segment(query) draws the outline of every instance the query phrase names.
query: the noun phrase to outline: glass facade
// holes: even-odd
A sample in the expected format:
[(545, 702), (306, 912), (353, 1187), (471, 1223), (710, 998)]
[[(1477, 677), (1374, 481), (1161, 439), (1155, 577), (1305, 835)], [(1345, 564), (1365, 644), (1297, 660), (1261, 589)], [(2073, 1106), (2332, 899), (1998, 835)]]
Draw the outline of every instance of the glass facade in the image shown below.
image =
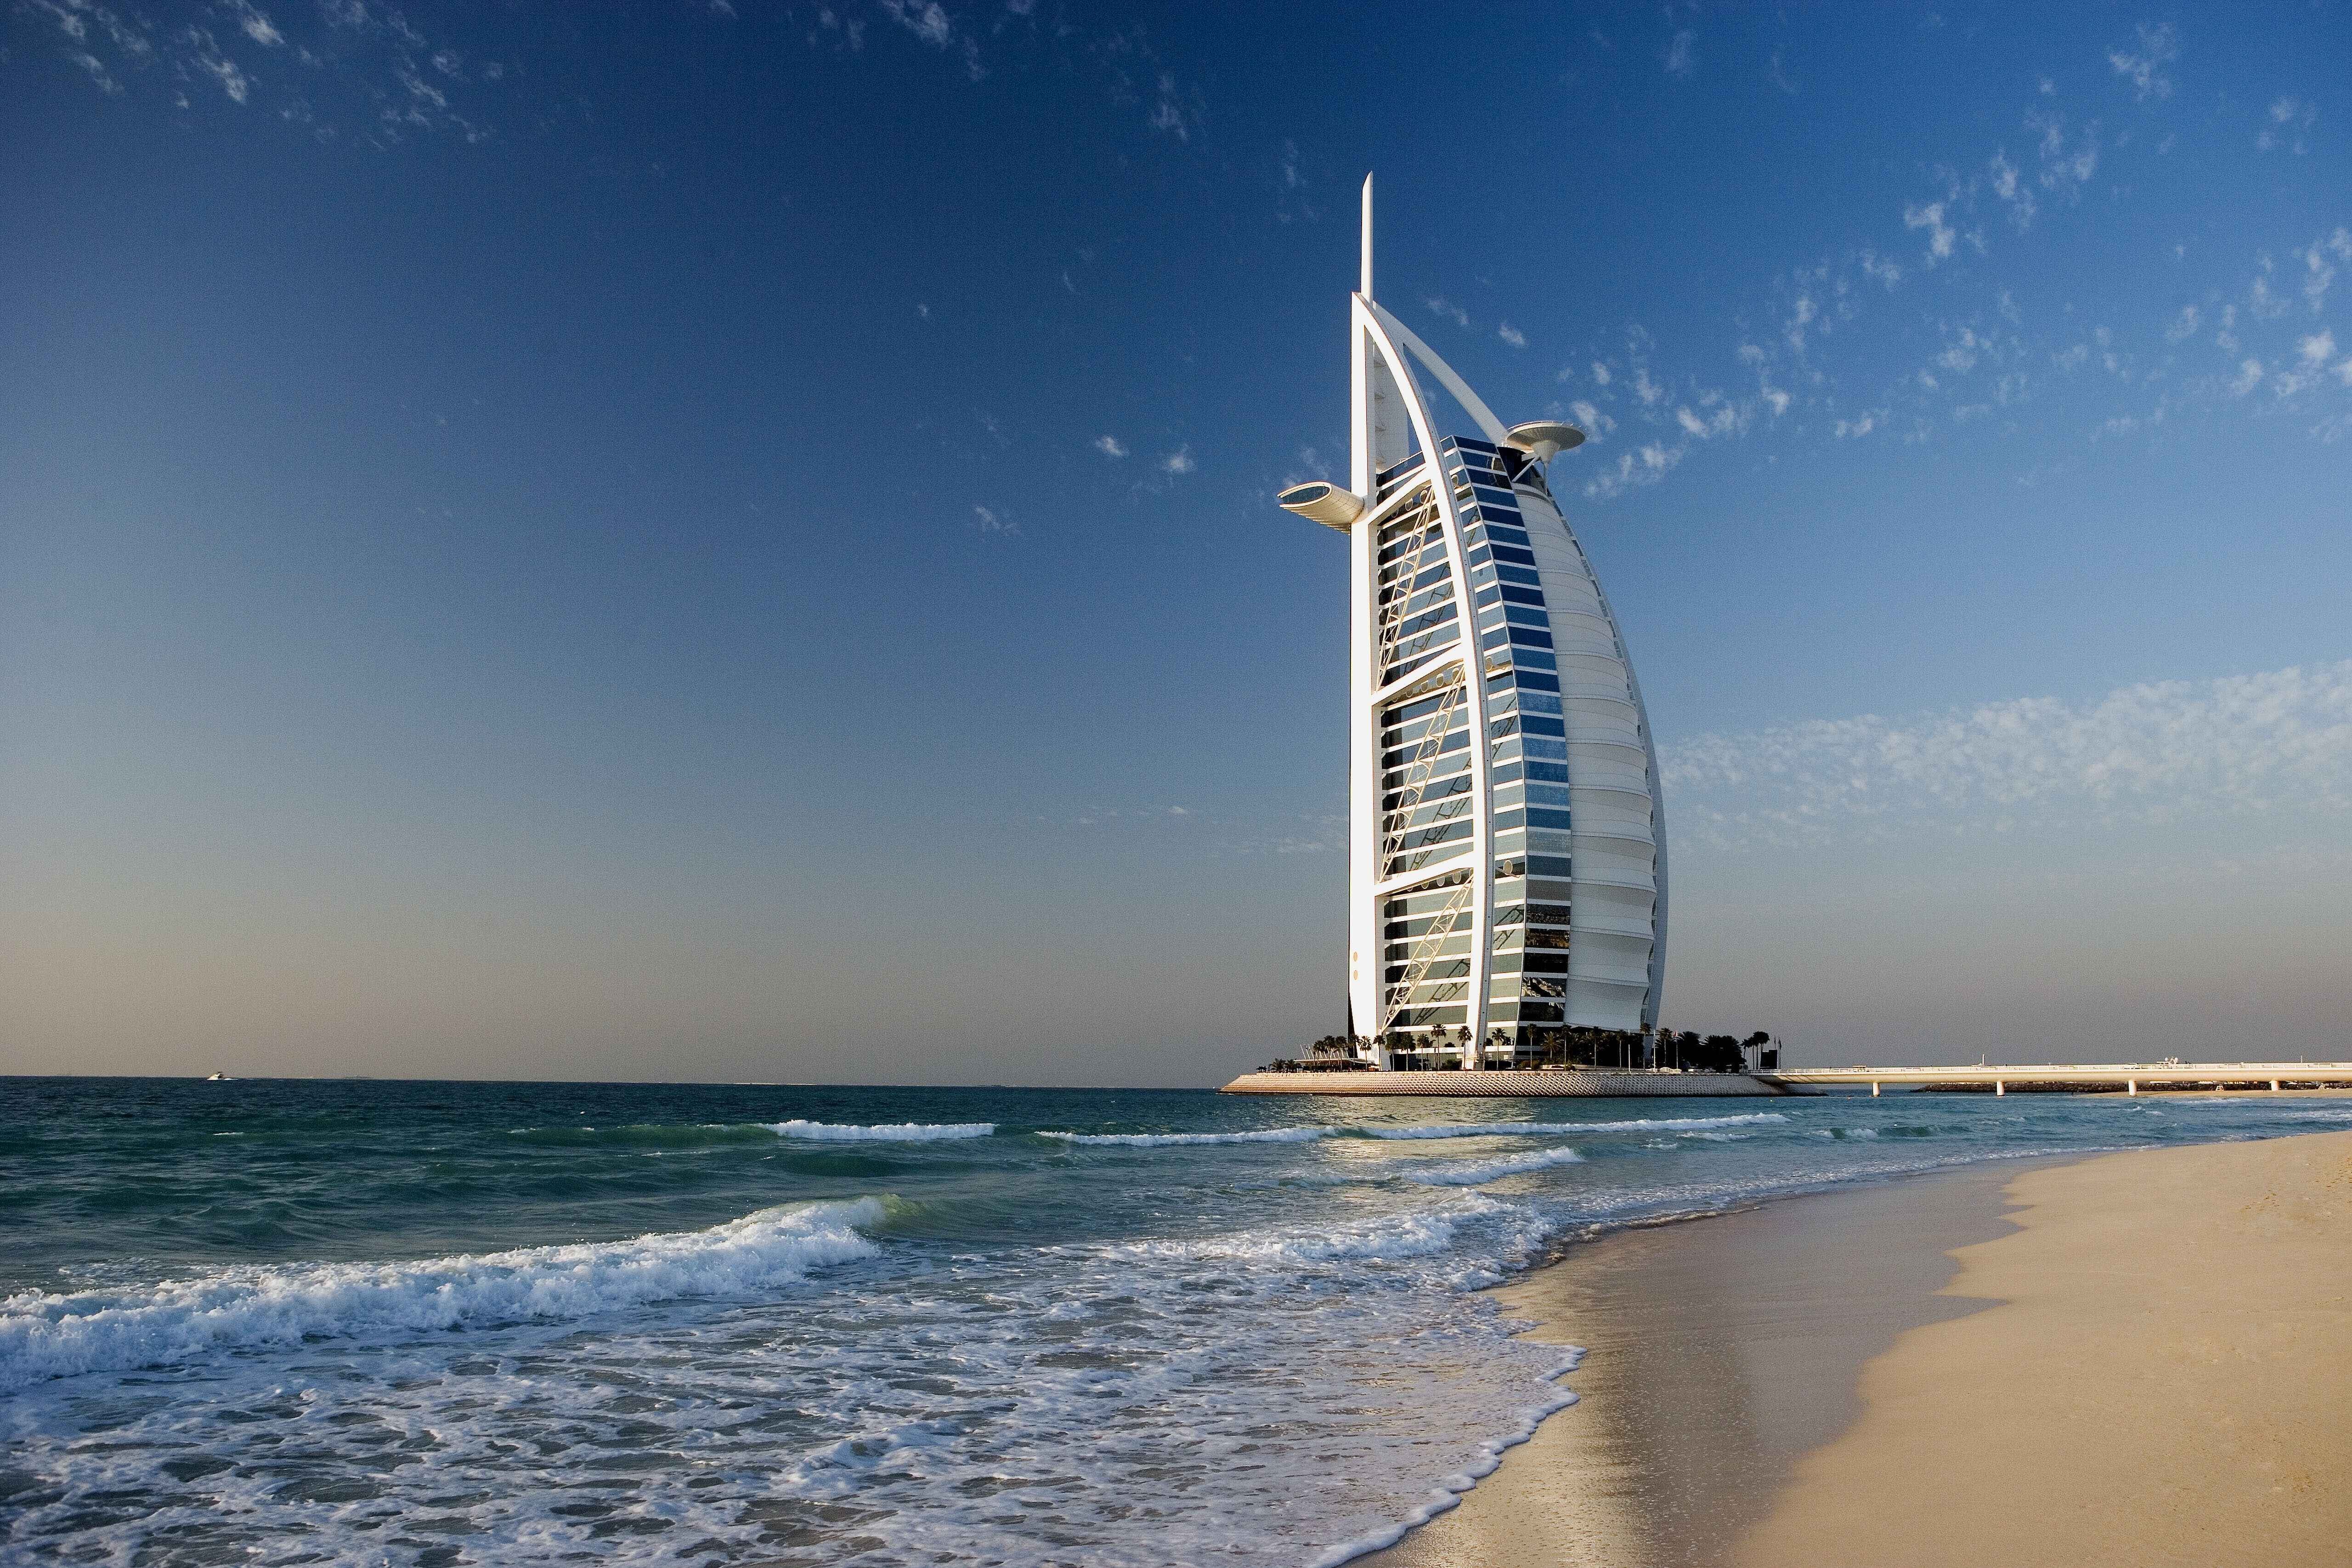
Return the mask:
[[(1380, 472), (1371, 524), (1376, 571), (1373, 666), (1382, 699), (1376, 711), (1379, 1045), (1396, 1067), (1508, 1066), (1565, 1058), (1567, 1027), (1640, 1028), (1648, 1012), (1647, 952), (1605, 954), (1622, 962), (1571, 970), (1580, 939), (1625, 945), (1635, 921), (1578, 921), (1580, 858), (1601, 872), (1634, 872), (1583, 890), (1585, 900), (1614, 899), (1619, 915), (1632, 914), (1652, 867), (1637, 863), (1653, 846), (1646, 806), (1655, 789), (1645, 733), (1615, 632), (1582, 556), (1532, 459), (1508, 447), (1458, 436), (1440, 438), (1433, 466), (1417, 454)], [(1621, 795), (1598, 837), (1580, 847), (1576, 778), (1581, 761)], [(1486, 865), (1475, 865), (1482, 827)]]
[[(1381, 1067), (1486, 1067), (1560, 1059), (1580, 1030), (1631, 1034), (1654, 1027), (1663, 975), (1665, 868), (1651, 740), (1623, 645), (1590, 565), (1549, 489), (1542, 464), (1581, 439), (1566, 426), (1539, 422), (1507, 429), (1451, 368), (1371, 297), (1367, 280), (1350, 300), (1351, 475), (1345, 499), (1318, 493), (1307, 517), (1347, 532), (1351, 554), (1349, 1010), (1360, 1053)], [(1446, 435), (1434, 422), (1415, 364), (1433, 378), (1481, 435)]]

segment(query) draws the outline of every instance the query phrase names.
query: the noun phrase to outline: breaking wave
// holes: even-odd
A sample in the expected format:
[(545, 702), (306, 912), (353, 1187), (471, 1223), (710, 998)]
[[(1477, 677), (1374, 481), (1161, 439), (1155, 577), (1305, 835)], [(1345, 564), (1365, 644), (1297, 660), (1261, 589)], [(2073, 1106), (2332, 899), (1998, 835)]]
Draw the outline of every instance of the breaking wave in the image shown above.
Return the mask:
[(762, 1210), (702, 1231), (651, 1234), (623, 1241), (545, 1247), (412, 1261), (245, 1266), (139, 1289), (20, 1293), (0, 1301), (0, 1387), (15, 1387), (58, 1376), (188, 1363), (219, 1350), (298, 1343), (305, 1340), (485, 1327), (532, 1320), (570, 1320), (619, 1308), (680, 1298), (730, 1294), (802, 1279), (812, 1268), (875, 1256), (879, 1247), (857, 1229), (883, 1220), (885, 1205), (872, 1198)]
[(1406, 1179), (1424, 1185), (1471, 1186), (1564, 1164), (1582, 1163), (1583, 1156), (1572, 1148), (1562, 1146), (1487, 1161), (1427, 1167), (1404, 1173)]
[(997, 1126), (992, 1122), (933, 1124), (913, 1123), (864, 1125), (828, 1123), (800, 1120), (761, 1125), (776, 1135), (792, 1139), (824, 1142), (921, 1142), (976, 1139), (993, 1135)]
[(1043, 1131), (1037, 1135), (1079, 1145), (1144, 1147), (1305, 1142), (1335, 1138), (1359, 1138), (1385, 1141), (1421, 1141), (1496, 1136), (1561, 1136), (1593, 1133), (1674, 1131), (1782, 1122), (1788, 1118), (1775, 1111), (1704, 1118), (1634, 1120), (1590, 1122), (1492, 1122), (1383, 1126), (1311, 1124), (1237, 1131), (1147, 1133), (1084, 1133), (1064, 1131)]

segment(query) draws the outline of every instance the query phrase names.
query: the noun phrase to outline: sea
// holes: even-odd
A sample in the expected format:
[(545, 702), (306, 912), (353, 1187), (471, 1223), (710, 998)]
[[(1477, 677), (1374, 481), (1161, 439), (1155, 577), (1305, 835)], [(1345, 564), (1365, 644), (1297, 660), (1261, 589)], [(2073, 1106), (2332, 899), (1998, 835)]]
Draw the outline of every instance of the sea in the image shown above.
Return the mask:
[(1338, 1564), (1443, 1510), (1572, 1396), (1574, 1352), (1522, 1339), (1486, 1289), (1608, 1231), (1973, 1163), (2352, 1126), (2352, 1101), (2174, 1097), (1917, 1095), (1732, 1100), (1272, 1100), (1178, 1091), (344, 1081), (0, 1079), (0, 1557), (12, 1563), (191, 1564), (652, 1563), (868, 1565)]

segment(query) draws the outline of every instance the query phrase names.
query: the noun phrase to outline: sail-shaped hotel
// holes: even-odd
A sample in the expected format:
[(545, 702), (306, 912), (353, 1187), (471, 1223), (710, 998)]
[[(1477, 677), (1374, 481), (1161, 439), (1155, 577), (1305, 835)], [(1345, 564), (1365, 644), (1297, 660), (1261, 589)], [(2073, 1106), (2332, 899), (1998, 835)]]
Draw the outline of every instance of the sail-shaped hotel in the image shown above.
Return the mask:
[[(1360, 1053), (1381, 1068), (1508, 1067), (1557, 1057), (1567, 1027), (1648, 1032), (1657, 1022), (1665, 949), (1667, 875), (1656, 758), (1640, 692), (1615, 617), (1546, 479), (1550, 458), (1582, 443), (1581, 432), (1551, 421), (1505, 426), (1454, 370), (1372, 297), (1371, 181), (1364, 183), (1361, 281), (1350, 305), (1351, 486), (1313, 482), (1283, 491), (1280, 505), (1348, 536), (1350, 581), (1349, 1031)], [(1424, 375), (1465, 416), (1476, 434), (1443, 432)]]

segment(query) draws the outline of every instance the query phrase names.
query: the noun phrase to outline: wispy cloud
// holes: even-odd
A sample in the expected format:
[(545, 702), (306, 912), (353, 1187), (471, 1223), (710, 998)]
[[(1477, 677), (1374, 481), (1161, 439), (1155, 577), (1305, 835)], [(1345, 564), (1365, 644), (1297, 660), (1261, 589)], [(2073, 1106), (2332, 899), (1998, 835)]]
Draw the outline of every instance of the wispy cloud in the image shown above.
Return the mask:
[(2270, 106), (2267, 123), (2256, 136), (2257, 149), (2267, 152), (2284, 147), (2297, 156), (2309, 153), (2308, 132), (2315, 122), (2316, 106), (2290, 94), (2275, 100)]
[(1180, 476), (1189, 474), (1194, 471), (1196, 465), (1188, 444), (1163, 458), (1160, 466), (1162, 471), (1172, 476)]
[(1679, 826), (1725, 847), (1814, 844), (1844, 839), (2000, 832), (2074, 823), (2159, 822), (2218, 813), (2352, 807), (2352, 660), (2241, 677), (2128, 686), (2084, 706), (2035, 697), (1901, 720), (1865, 716), (1703, 736), (1664, 749), (1660, 766)]
[(1424, 301), (1428, 309), (1433, 313), (1453, 321), (1460, 327), (1466, 329), (1470, 326), (1470, 319), (1465, 310), (1442, 297), (1429, 297)]
[(1129, 455), (1129, 448), (1114, 436), (1106, 434), (1097, 437), (1092, 444), (1097, 450), (1111, 459), (1123, 458)]
[(1688, 78), (1695, 68), (1695, 33), (1689, 28), (1681, 28), (1673, 34), (1664, 58), (1664, 68), (1667, 74), (1679, 78)]
[(976, 528), (984, 534), (1016, 536), (1022, 532), (1017, 523), (991, 508), (976, 504), (973, 508)]
[(2114, 71), (2132, 82), (2137, 101), (2161, 100), (2172, 95), (2173, 84), (2166, 70), (2179, 56), (2177, 37), (2170, 23), (2153, 25), (2141, 24), (2137, 29), (2137, 49), (2116, 48), (2107, 56)]

